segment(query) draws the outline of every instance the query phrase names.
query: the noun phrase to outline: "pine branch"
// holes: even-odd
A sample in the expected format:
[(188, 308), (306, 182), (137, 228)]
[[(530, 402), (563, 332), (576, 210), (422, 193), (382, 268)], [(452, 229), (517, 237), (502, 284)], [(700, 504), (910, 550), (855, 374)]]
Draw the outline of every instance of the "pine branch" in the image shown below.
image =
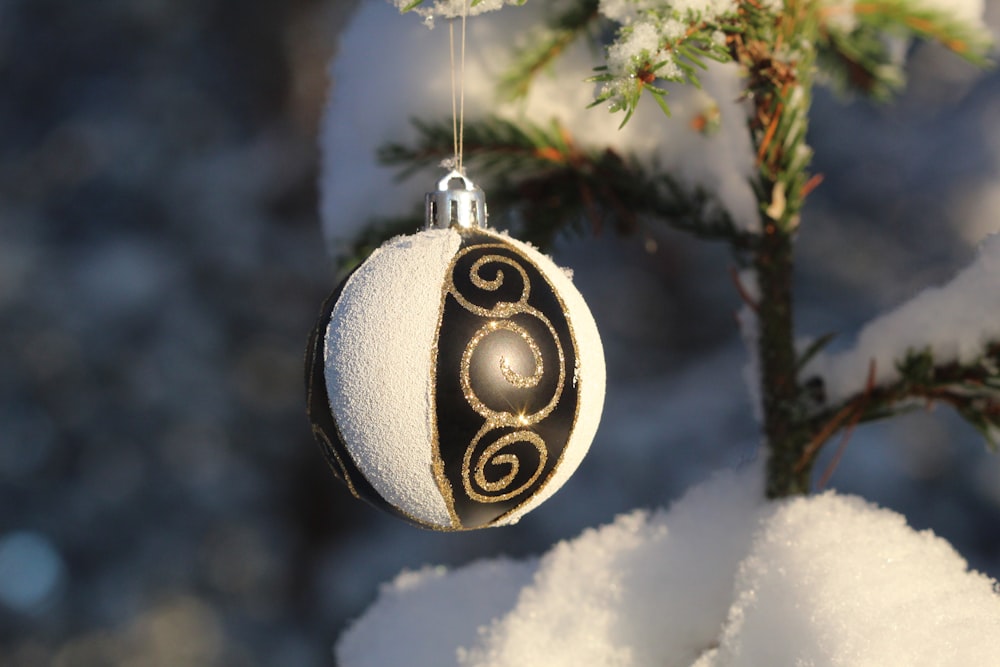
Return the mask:
[(802, 420), (808, 406), (807, 393), (799, 383), (792, 294), (794, 263), (794, 239), (799, 223), (799, 213), (807, 195), (817, 181), (807, 172), (812, 153), (805, 140), (813, 85), (814, 46), (818, 27), (815, 3), (804, 0), (787, 0), (784, 13), (776, 16), (749, 0), (740, 4), (740, 22), (745, 29), (726, 38), (733, 57), (748, 72), (747, 90), (755, 106), (749, 122), (751, 137), (757, 155), (758, 173), (752, 184), (759, 203), (762, 233), (752, 255), (760, 296), (755, 305), (759, 328), (758, 351), (765, 435), (769, 452), (767, 466), (767, 496), (772, 498), (809, 493), (811, 466), (799, 464), (812, 435)]
[[(741, 31), (733, 20), (736, 11), (725, 15), (727, 20), (702, 20), (701, 15), (690, 10), (678, 10), (668, 6), (664, 8), (651, 8), (644, 10), (646, 23), (624, 25), (619, 30), (616, 41), (609, 51), (609, 66), (596, 69), (602, 73), (589, 80), (602, 85), (591, 107), (606, 103), (610, 112), (624, 112), (622, 127), (631, 119), (643, 94), (651, 94), (666, 116), (671, 114), (666, 99), (668, 92), (659, 82), (681, 82), (700, 87), (699, 71), (707, 68), (707, 61), (728, 62), (732, 58), (726, 43), (726, 34)], [(688, 28), (679, 36), (662, 36), (655, 48), (645, 48), (625, 58), (630, 49), (628, 43), (637, 30), (646, 25), (666, 25), (672, 23), (684, 23)]]
[[(665, 224), (704, 238), (724, 240), (740, 251), (749, 249), (756, 237), (737, 228), (728, 213), (703, 189), (686, 189), (670, 176), (621, 156), (610, 149), (580, 148), (564, 128), (555, 123), (545, 127), (523, 122), (519, 124), (494, 117), (467, 124), (465, 132), (465, 160), (487, 191), (489, 204), (493, 211), (506, 211), (519, 236), (545, 249), (562, 233), (598, 233), (609, 227), (618, 234), (628, 234), (647, 224)], [(403, 168), (402, 178), (426, 166), (436, 165), (452, 155), (451, 125), (447, 123), (415, 122), (419, 137), (413, 146), (390, 144), (378, 151), (382, 163)]]
[[(562, 131), (556, 123), (546, 127), (529, 123), (517, 124), (494, 116), (466, 123), (464, 131), (464, 159), (467, 164), (474, 165), (478, 174), (489, 175), (505, 171), (530, 173), (549, 167), (570, 150)], [(453, 131), (451, 122), (412, 119), (418, 136), (413, 145), (390, 143), (378, 148), (377, 157), (382, 164), (403, 168), (399, 177), (406, 178), (418, 170), (438, 165), (453, 155)]]
[(992, 380), (984, 379), (982, 370), (946, 366), (938, 368), (925, 355), (910, 355), (901, 367), (902, 381), (888, 387), (874, 387), (874, 368), (864, 391), (816, 418), (811, 418), (814, 383), (800, 383), (797, 374), (802, 362), (795, 355), (791, 292), (793, 264), (792, 244), (803, 202), (817, 180), (807, 172), (812, 153), (805, 141), (816, 47), (826, 37), (829, 51), (846, 80), (870, 94), (885, 92), (892, 86), (893, 71), (882, 66), (891, 63), (886, 47), (876, 43), (893, 26), (902, 26), (916, 36), (936, 39), (973, 62), (981, 63), (986, 48), (971, 29), (942, 15), (916, 8), (899, 0), (887, 0), (853, 5), (862, 25), (848, 36), (829, 31), (818, 3), (802, 0), (786, 0), (785, 11), (774, 21), (748, 0), (741, 5), (746, 31), (728, 37), (735, 57), (749, 73), (748, 90), (756, 106), (750, 126), (760, 169), (754, 190), (761, 204), (764, 234), (754, 256), (761, 297), (757, 304), (765, 431), (769, 448), (767, 494), (772, 497), (809, 492), (811, 469), (822, 445), (838, 430), (851, 430), (857, 423), (890, 414), (909, 401), (921, 398), (948, 402), (990, 438), (997, 439), (998, 412), (996, 359), (987, 359), (984, 368), (992, 366)]
[[(830, 5), (813, 0), (784, 0), (782, 12), (771, 11), (757, 0), (735, 0), (730, 4), (675, 8), (677, 3), (641, 3), (619, 14), (623, 23), (608, 51), (608, 64), (594, 80), (602, 84), (594, 105), (603, 103), (629, 121), (643, 94), (650, 94), (669, 115), (663, 80), (699, 85), (699, 71), (711, 60), (736, 63), (742, 67), (752, 111), (748, 123), (758, 169), (751, 182), (759, 207), (759, 233), (738, 230), (727, 213), (705, 192), (681, 187), (677, 180), (608, 149), (581, 148), (561, 126), (518, 125), (495, 118), (466, 125), (466, 160), (487, 187), (493, 211), (508, 209), (521, 237), (545, 247), (560, 233), (611, 228), (622, 234), (658, 221), (703, 237), (724, 240), (752, 259), (759, 295), (753, 304), (758, 320), (764, 434), (768, 446), (767, 495), (772, 498), (809, 492), (812, 466), (823, 444), (838, 431), (850, 431), (856, 424), (890, 415), (922, 402), (944, 401), (954, 407), (995, 445), (1000, 438), (1000, 344), (993, 344), (975, 364), (936, 363), (930, 352), (912, 352), (899, 364), (900, 380), (876, 387), (874, 367), (864, 390), (838, 405), (826, 406), (819, 381), (799, 379), (806, 360), (797, 353), (792, 293), (795, 239), (805, 199), (822, 178), (809, 172), (812, 153), (806, 138), (817, 65), (845, 85), (875, 97), (887, 97), (902, 84), (902, 75), (885, 40), (892, 35), (936, 40), (973, 63), (985, 64), (989, 39), (977, 29), (909, 0), (875, 0), (853, 4), (857, 24), (849, 30), (830, 22)], [(579, 13), (565, 12), (532, 47), (522, 52), (504, 82), (507, 95), (522, 95), (536, 75), (597, 19), (595, 0), (574, 0)], [(387, 145), (379, 152), (383, 162), (401, 167), (404, 175), (452, 157), (451, 123), (417, 123), (418, 139), (413, 145)], [(821, 340), (807, 354), (812, 354), (826, 343)]]
[(894, 63), (887, 43), (882, 33), (871, 26), (861, 25), (851, 33), (835, 30), (824, 31), (823, 38), (818, 47), (818, 61), (823, 72), (830, 77), (835, 87), (843, 92), (857, 91), (877, 101), (885, 102), (902, 89), (905, 83), (905, 78), (901, 67)]
[(988, 56), (993, 41), (988, 32), (978, 29), (961, 20), (957, 20), (944, 11), (926, 8), (913, 0), (872, 0), (854, 3), (854, 12), (860, 22), (877, 30), (891, 33), (895, 32), (938, 43), (973, 64), (982, 67), (990, 64)]
[(826, 407), (808, 418), (808, 425), (816, 440), (815, 454), (824, 440), (832, 436), (845, 425), (844, 415), (851, 414), (857, 422), (875, 421), (939, 401), (951, 406), (967, 421), (981, 432), (991, 448), (996, 451), (1000, 446), (1000, 342), (992, 342), (986, 346), (981, 356), (968, 363), (951, 361), (938, 364), (931, 349), (909, 351), (896, 365), (900, 377), (892, 382), (869, 388), (834, 405)]
[(838, 8), (827, 8), (823, 13), (823, 24), (820, 34), (819, 57), (822, 68), (842, 90), (856, 90), (879, 101), (884, 101), (903, 88), (905, 78), (901, 64), (894, 60), (887, 37), (916, 38), (940, 43), (973, 64), (986, 67), (989, 63), (988, 55), (992, 41), (990, 35), (940, 11), (924, 8), (911, 0), (879, 0), (874, 2), (856, 3), (853, 8), (858, 24), (849, 32), (828, 21)]
[(747, 90), (754, 101), (754, 113), (750, 120), (751, 137), (757, 153), (759, 176), (754, 185), (765, 219), (765, 232), (769, 220), (781, 234), (793, 234), (798, 227), (800, 210), (815, 181), (807, 170), (813, 154), (806, 141), (814, 78), (814, 37), (818, 30), (814, 3), (800, 0), (788, 3), (785, 13), (776, 17), (748, 2), (743, 4), (744, 21), (748, 28), (744, 33), (731, 35), (728, 41), (734, 57), (748, 72)]
[(544, 28), (532, 32), (527, 41), (528, 45), (515, 54), (513, 66), (501, 77), (498, 88), (500, 96), (505, 99), (516, 99), (526, 96), (536, 76), (545, 69), (578, 38), (591, 30), (600, 17), (598, 10), (599, 0), (576, 0), (568, 9), (554, 17)]

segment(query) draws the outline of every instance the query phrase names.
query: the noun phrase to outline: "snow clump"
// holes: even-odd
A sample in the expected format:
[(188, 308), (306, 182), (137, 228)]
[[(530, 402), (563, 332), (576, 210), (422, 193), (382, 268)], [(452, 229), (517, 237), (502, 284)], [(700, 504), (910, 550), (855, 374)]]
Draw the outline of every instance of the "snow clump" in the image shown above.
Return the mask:
[(871, 665), (957, 667), (996, 665), (1000, 654), (1000, 599), (990, 578), (968, 570), (966, 563), (946, 542), (927, 531), (914, 531), (897, 513), (833, 492), (775, 502), (762, 501), (762, 470), (757, 466), (738, 472), (724, 472), (690, 491), (667, 511), (635, 512), (556, 546), (537, 561), (488, 560), (449, 572), (439, 568), (405, 574), (383, 589), (377, 602), (344, 633), (335, 650), (340, 667), (406, 664), (415, 667), (497, 667), (535, 665), (550, 667), (741, 667), (761, 666), (859, 667)]

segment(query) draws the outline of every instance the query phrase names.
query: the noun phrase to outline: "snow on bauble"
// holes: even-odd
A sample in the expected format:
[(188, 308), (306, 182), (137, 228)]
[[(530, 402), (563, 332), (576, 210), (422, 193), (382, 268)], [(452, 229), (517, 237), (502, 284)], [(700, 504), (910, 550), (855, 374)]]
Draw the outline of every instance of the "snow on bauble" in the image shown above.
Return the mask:
[(347, 484), (353, 494), (418, 526), (448, 531), (512, 524), (555, 492), (579, 465), (595, 434), (603, 407), (605, 376), (603, 350), (593, 316), (566, 273), (533, 247), (475, 224), (465, 227), (451, 224), (392, 239), (378, 249), (336, 289), (325, 304), (310, 343), (306, 369), (312, 426), (336, 474)]

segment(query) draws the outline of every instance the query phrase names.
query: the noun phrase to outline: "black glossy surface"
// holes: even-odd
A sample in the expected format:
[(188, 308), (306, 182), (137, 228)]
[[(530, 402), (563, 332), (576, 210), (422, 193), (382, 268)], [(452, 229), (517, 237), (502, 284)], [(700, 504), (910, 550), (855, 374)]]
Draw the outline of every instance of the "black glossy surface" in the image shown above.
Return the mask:
[[(519, 302), (525, 289), (520, 273), (504, 262), (485, 263), (478, 275), (490, 282), (502, 271), (503, 283), (495, 290), (479, 289), (469, 280), (475, 261), (487, 255), (501, 256), (521, 267), (528, 279), (527, 306), (543, 314), (552, 323), (563, 352), (563, 384), (558, 386), (560, 364), (557, 345), (545, 323), (530, 311), (508, 317), (490, 317), (470, 311), (451, 294), (446, 296), (439, 335), (435, 393), (439, 451), (452, 492), (454, 508), (464, 528), (486, 526), (530, 499), (544, 484), (557, 465), (575, 421), (578, 392), (572, 381), (577, 352), (560, 300), (540, 271), (510, 245), (493, 235), (474, 233), (466, 235), (462, 248), (474, 248), (456, 260), (452, 274), (455, 290), (475, 305), (493, 311), (499, 304)], [(534, 372), (534, 355), (521, 336), (501, 328), (484, 336), (469, 361), (470, 386), (484, 405), (493, 411), (530, 415), (543, 409), (558, 394), (556, 406), (547, 416), (532, 425), (490, 427), (465, 396), (461, 381), (462, 357), (470, 340), (491, 321), (512, 323), (520, 327), (537, 343), (545, 371), (536, 386), (527, 388), (512, 386), (498, 371), (502, 357), (506, 357), (512, 368), (527, 376)], [(496, 453), (515, 455), (519, 464), (517, 475), (502, 489), (492, 493), (477, 486), (466, 468), (467, 450), (474, 448), (469, 457), (473, 462), (495, 441), (516, 431), (536, 433), (544, 441), (547, 457), (542, 472), (531, 482), (540, 458), (534, 446), (520, 439)], [(511, 462), (486, 463), (484, 473), (487, 482), (494, 482), (511, 472)], [(488, 503), (474, 498), (466, 491), (466, 483), (483, 496), (494, 497), (514, 489), (524, 488), (508, 499)], [(473, 444), (482, 429), (480, 440)]]

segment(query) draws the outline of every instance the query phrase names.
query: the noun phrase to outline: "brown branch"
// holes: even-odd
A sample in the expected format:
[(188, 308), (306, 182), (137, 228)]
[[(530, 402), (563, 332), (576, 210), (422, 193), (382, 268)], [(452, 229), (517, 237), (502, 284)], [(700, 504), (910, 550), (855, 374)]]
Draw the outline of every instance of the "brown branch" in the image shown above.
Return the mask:
[(808, 196), (812, 191), (822, 183), (824, 179), (824, 175), (820, 173), (816, 173), (811, 176), (801, 189), (801, 197), (804, 198)]
[(866, 381), (865, 391), (852, 416), (846, 427), (843, 435), (832, 459), (817, 484), (819, 489), (825, 488), (839, 464), (856, 427), (859, 423), (875, 385), (876, 365), (874, 358), (870, 363), (868, 377)]
[(965, 364), (953, 362), (932, 366), (926, 373), (927, 377), (923, 379), (908, 378), (904, 370), (900, 379), (878, 386), (874, 385), (873, 361), (865, 388), (862, 392), (846, 399), (842, 402), (810, 417), (808, 421), (816, 444), (811, 441), (809, 449), (816, 450), (847, 422), (861, 423), (875, 420), (904, 410), (916, 401), (924, 401), (928, 407), (937, 402), (949, 405), (968, 419), (970, 415), (981, 415), (989, 422), (1000, 424), (1000, 389), (991, 389), (987, 383), (996, 377), (996, 365), (1000, 363), (1000, 343), (993, 343), (987, 346), (981, 361)]
[(815, 459), (819, 451), (829, 438), (838, 431), (844, 422), (848, 422), (857, 412), (855, 404), (851, 403), (844, 406), (829, 420), (823, 426), (813, 437), (803, 451), (802, 455), (795, 465), (794, 472), (799, 473), (806, 469)]
[(731, 267), (729, 272), (730, 276), (739, 296), (746, 306), (750, 308), (755, 314), (759, 314), (759, 304), (750, 294), (741, 280), (738, 271), (734, 268)]

